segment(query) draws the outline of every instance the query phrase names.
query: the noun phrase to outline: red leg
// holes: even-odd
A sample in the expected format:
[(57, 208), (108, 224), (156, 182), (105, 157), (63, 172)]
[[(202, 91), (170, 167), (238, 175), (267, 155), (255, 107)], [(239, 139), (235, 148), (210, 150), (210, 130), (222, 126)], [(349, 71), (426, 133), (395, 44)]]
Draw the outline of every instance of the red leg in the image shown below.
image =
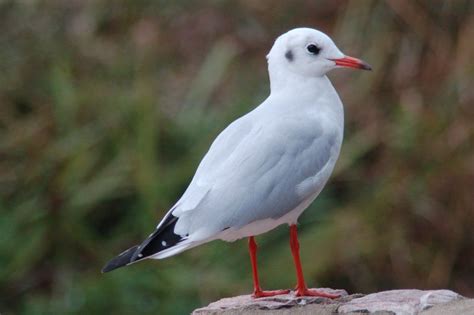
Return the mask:
[(297, 277), (296, 296), (317, 296), (331, 298), (337, 298), (341, 295), (327, 293), (313, 289), (308, 289), (305, 283), (300, 259), (299, 250), (299, 244), (297, 234), (297, 228), (295, 224), (290, 226), (290, 245), (293, 257), (296, 270)]
[(254, 291), (252, 295), (253, 298), (267, 297), (289, 293), (290, 290), (283, 290), (263, 291), (261, 288), (259, 282), (257, 266), (257, 256), (256, 258), (257, 245), (255, 241), (253, 236), (251, 236), (248, 243), (253, 275)]

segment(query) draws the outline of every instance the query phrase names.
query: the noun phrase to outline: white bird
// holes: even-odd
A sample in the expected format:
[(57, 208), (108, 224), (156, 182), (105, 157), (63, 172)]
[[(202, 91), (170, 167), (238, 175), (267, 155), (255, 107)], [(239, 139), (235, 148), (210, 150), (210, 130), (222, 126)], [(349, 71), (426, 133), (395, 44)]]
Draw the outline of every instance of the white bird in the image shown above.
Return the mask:
[(199, 245), (218, 239), (230, 241), (248, 237), (254, 284), (254, 298), (288, 293), (289, 290), (264, 291), (260, 288), (257, 270), (255, 236), (266, 232), (282, 224), (290, 225), (290, 245), (297, 273), (296, 296), (322, 296), (332, 298), (339, 296), (307, 288), (303, 276), (300, 260), (296, 226), (298, 217), (314, 200), (325, 186), (338, 158), (343, 138), (344, 115), (341, 100), (326, 75), (332, 69), (343, 67), (371, 70), (370, 66), (362, 60), (344, 55), (327, 35), (312, 28), (296, 28), (278, 37), (267, 56), (271, 91), (267, 99), (255, 109), (233, 122), (219, 134), (202, 160), (189, 186), (177, 203), (168, 211), (155, 230), (142, 244), (130, 248), (113, 259), (102, 269), (104, 273), (148, 258), (160, 259), (172, 256)]

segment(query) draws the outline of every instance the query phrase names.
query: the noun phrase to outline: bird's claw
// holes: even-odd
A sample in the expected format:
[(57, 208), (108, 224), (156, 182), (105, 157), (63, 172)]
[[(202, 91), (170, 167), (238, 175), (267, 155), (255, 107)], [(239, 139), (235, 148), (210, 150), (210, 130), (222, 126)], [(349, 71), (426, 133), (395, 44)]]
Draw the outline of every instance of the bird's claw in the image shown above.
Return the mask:
[(301, 288), (297, 288), (295, 294), (297, 296), (309, 296), (322, 297), (331, 299), (335, 299), (340, 297), (342, 295), (338, 294), (333, 294), (324, 292), (319, 290), (313, 289)]
[(270, 290), (266, 291), (260, 290), (255, 290), (252, 295), (253, 299), (254, 298), (271, 297), (272, 296), (288, 294), (291, 291), (289, 290)]

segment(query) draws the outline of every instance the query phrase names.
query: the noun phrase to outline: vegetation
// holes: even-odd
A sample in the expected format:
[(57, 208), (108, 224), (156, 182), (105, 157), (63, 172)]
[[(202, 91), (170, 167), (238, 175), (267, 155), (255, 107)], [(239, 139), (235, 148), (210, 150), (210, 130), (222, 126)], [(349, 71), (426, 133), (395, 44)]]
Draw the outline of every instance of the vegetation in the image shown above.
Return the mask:
[[(301, 241), (303, 265), (309, 284), (365, 292), (406, 287), (452, 289), (466, 295), (474, 296), (474, 206), (474, 106), (473, 82), (474, 68), (474, 25), (472, 0), (444, 1), (242, 1), (18, 1), (0, 1), (0, 302), (1, 314), (184, 314), (217, 298), (251, 292), (251, 275), (245, 240), (233, 243), (214, 242), (166, 260), (148, 261), (104, 275), (99, 272), (105, 261), (147, 236), (184, 190), (213, 138), (230, 122), (259, 104), (269, 92), (265, 56), (277, 35), (296, 26), (310, 26), (329, 32), (343, 52), (367, 60), (374, 68), (372, 73), (338, 70), (330, 75), (346, 107), (346, 136), (337, 170), (320, 197), (301, 218)], [(262, 285), (266, 288), (289, 288), (295, 283), (287, 237), (289, 229), (282, 227), (259, 238)]]

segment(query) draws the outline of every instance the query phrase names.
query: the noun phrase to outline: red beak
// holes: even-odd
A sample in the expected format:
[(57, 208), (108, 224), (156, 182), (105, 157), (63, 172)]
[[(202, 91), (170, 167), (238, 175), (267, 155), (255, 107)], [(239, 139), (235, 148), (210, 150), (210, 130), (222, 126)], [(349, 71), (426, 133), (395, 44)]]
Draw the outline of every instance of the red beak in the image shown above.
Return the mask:
[(339, 66), (365, 70), (372, 70), (372, 67), (368, 64), (362, 60), (353, 57), (345, 56), (346, 57), (335, 59), (330, 59), (333, 61)]

